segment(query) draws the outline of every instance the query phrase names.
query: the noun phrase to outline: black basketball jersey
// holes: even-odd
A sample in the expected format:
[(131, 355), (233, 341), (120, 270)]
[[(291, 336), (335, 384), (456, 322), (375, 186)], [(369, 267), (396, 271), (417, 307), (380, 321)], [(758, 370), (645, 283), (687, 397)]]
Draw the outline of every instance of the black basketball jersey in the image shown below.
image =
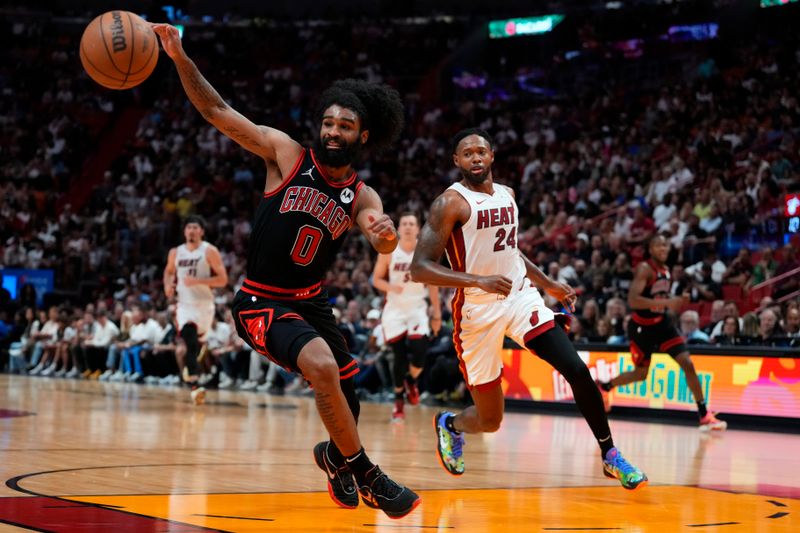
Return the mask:
[[(669, 270), (666, 266), (659, 268), (652, 260), (648, 260), (648, 265), (652, 268), (655, 273), (655, 277), (649, 280), (642, 293), (642, 297), (653, 299), (665, 299), (671, 297), (671, 278)], [(661, 318), (666, 314), (666, 310), (657, 312), (647, 309), (636, 309), (634, 314), (646, 319)]]
[(249, 241), (247, 275), (241, 290), (254, 295), (274, 299), (302, 299), (319, 295), (324, 278), (342, 244), (345, 234), (354, 222), (353, 212), (357, 197), (363, 185), (355, 173), (340, 183), (333, 183), (318, 163), (312, 149), (304, 149), (295, 166), (278, 189), (265, 194), (257, 209)]

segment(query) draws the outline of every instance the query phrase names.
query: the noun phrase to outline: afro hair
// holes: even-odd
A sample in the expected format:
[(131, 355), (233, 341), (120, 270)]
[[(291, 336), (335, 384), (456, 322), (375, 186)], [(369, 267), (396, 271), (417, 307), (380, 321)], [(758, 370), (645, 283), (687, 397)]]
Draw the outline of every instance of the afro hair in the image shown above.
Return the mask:
[(321, 121), (324, 111), (332, 105), (339, 105), (355, 112), (361, 120), (363, 130), (369, 130), (370, 134), (366, 144), (374, 152), (379, 153), (389, 148), (399, 137), (404, 126), (404, 107), (399, 94), (396, 90), (384, 84), (377, 84), (355, 79), (338, 80), (320, 96), (317, 112), (317, 118)]

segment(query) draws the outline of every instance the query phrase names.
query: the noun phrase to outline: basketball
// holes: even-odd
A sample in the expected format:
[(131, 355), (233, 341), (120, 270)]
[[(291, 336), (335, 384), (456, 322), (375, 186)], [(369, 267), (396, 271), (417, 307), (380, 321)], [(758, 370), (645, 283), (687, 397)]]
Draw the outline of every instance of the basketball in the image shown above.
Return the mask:
[(94, 19), (84, 30), (80, 43), (80, 57), (83, 67), (92, 79), (104, 87), (119, 90), (132, 88), (143, 82), (154, 71), (158, 58), (158, 41), (154, 32), (144, 19), (129, 11), (113, 10), (102, 14)]

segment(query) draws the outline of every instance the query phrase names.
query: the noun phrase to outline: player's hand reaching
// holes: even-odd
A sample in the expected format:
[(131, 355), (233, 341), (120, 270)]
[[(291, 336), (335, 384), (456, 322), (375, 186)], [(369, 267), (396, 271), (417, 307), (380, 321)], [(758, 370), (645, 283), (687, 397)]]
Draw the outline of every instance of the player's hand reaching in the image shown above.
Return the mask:
[(575, 310), (574, 306), (577, 296), (573, 288), (566, 283), (558, 282), (553, 282), (552, 284), (544, 289), (547, 294), (557, 300), (567, 309), (571, 312)]
[(513, 286), (512, 280), (504, 276), (495, 276), (484, 276), (479, 278), (477, 282), (477, 287), (488, 293), (494, 293), (506, 296), (509, 294)]
[(369, 220), (370, 224), (367, 229), (381, 239), (390, 240), (395, 240), (397, 236), (396, 230), (393, 222), (387, 214), (383, 213), (383, 214), (376, 216), (369, 215)]
[(175, 294), (175, 287), (174, 283), (168, 283), (164, 285), (164, 290), (165, 296), (169, 299), (171, 299)]
[(175, 27), (168, 24), (162, 24), (150, 23), (150, 25), (160, 39), (164, 50), (170, 58), (175, 59), (184, 55), (179, 30)]

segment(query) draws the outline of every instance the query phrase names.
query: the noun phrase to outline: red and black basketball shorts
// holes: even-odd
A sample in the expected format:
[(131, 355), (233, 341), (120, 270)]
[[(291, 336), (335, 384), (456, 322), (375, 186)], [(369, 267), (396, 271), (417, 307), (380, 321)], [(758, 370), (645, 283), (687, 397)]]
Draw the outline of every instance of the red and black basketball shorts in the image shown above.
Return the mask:
[(628, 326), (628, 335), (631, 353), (634, 363), (638, 367), (649, 365), (652, 353), (666, 353), (674, 358), (681, 353), (687, 351), (685, 340), (681, 335), (668, 316), (664, 316), (656, 324), (645, 324), (637, 323), (635, 317), (631, 317)]
[(305, 345), (315, 338), (321, 338), (328, 344), (340, 370), (341, 380), (355, 375), (358, 371), (356, 361), (349, 352), (343, 336), (338, 327), (326, 294), (303, 300), (272, 300), (251, 295), (239, 290), (235, 296), (232, 307), (232, 311), (238, 334), (251, 348), (287, 370), (302, 374), (297, 362), (298, 356)]

